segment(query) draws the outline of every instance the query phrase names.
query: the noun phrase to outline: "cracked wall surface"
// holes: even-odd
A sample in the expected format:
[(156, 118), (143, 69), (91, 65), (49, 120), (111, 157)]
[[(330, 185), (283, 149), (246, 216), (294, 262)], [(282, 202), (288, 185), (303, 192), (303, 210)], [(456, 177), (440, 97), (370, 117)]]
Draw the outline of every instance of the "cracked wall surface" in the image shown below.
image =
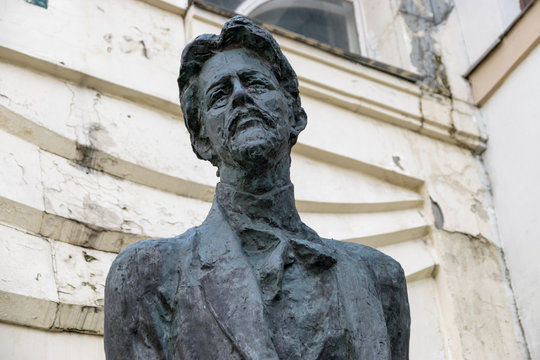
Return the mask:
[(402, 0), (399, 11), (412, 35), (411, 42), (412, 49), (410, 56), (412, 63), (420, 74), (425, 77), (420, 84), (444, 96), (451, 96), (451, 91), (439, 47), (432, 35), (447, 19), (454, 7), (453, 0), (424, 0), (420, 1), (410, 0)]

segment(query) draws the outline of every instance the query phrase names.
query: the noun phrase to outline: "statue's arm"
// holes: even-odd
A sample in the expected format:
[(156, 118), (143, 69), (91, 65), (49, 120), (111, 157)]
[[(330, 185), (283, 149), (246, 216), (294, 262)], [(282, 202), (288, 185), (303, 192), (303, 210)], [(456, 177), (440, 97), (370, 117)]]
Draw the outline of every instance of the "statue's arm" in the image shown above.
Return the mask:
[(386, 322), (389, 339), (391, 344), (392, 360), (409, 360), (410, 316), (405, 274), (400, 264), (392, 258), (382, 254), (372, 264), (377, 277), (377, 285), (383, 309)]
[(104, 341), (106, 357), (108, 360), (139, 359), (166, 359), (166, 355), (168, 339), (167, 325), (166, 321), (168, 313), (157, 285), (159, 281), (159, 256), (151, 249), (138, 246), (133, 246), (123, 251), (112, 264), (107, 279), (105, 289), (105, 316)]

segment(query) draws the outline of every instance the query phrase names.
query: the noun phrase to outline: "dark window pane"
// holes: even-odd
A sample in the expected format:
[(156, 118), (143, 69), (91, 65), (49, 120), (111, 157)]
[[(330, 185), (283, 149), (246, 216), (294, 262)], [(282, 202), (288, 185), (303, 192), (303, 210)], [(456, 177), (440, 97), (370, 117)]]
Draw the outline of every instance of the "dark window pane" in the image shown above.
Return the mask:
[(251, 3), (244, 0), (204, 0), (207, 2), (227, 10), (244, 13), (249, 11), (246, 15), (265, 23), (276, 25), (291, 31), (333, 46), (353, 52), (359, 52), (359, 47), (354, 16), (354, 7), (352, 2), (344, 0), (272, 0), (263, 2), (257, 8), (245, 8)]
[(276, 25), (297, 33), (343, 49), (349, 49), (349, 41), (347, 32), (346, 21), (343, 16), (322, 11), (317, 9), (299, 8), (290, 7), (267, 11), (255, 16), (256, 19), (267, 23)]

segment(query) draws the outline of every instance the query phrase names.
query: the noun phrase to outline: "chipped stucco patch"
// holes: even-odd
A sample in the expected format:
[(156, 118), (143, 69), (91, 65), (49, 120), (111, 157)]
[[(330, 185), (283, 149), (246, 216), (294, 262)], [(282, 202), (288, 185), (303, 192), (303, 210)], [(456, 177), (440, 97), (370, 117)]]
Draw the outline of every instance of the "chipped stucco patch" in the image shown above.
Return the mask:
[(436, 31), (438, 27), (444, 23), (454, 8), (453, 0), (402, 0), (399, 11), (405, 21), (409, 31), (412, 33), (411, 40), (412, 51), (410, 57), (413, 64), (424, 78), (421, 82), (422, 85), (436, 92), (446, 96), (451, 96), (451, 90), (449, 85), (445, 67), (442, 60), (441, 53), (437, 43), (431, 35)]

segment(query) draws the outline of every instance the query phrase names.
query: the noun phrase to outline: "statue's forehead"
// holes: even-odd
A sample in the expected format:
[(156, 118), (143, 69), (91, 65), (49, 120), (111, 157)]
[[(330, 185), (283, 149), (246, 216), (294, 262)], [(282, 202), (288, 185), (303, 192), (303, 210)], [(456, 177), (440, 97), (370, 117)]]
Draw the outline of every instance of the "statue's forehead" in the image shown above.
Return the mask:
[(271, 65), (260, 57), (254, 52), (250, 50), (242, 48), (233, 48), (217, 53), (205, 62), (199, 74), (199, 84), (203, 86), (208, 85), (207, 86), (223, 77), (244, 72), (258, 72), (268, 76), (273, 76)]

